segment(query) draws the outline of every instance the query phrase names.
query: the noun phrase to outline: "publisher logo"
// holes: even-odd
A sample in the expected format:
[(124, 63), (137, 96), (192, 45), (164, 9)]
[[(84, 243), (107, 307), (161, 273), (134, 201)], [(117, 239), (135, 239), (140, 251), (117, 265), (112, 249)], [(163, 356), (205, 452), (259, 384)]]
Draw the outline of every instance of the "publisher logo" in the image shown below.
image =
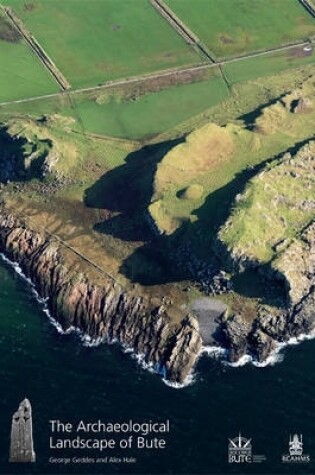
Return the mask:
[(239, 436), (233, 439), (229, 439), (228, 454), (228, 463), (260, 463), (264, 461), (266, 457), (262, 455), (253, 455), (252, 448), (252, 439), (248, 439), (239, 434)]
[(307, 454), (303, 454), (303, 438), (302, 434), (299, 435), (297, 434), (292, 435), (294, 436), (290, 435), (289, 444), (289, 454), (287, 454), (282, 456), (282, 462), (287, 463), (309, 463), (310, 461), (310, 456)]

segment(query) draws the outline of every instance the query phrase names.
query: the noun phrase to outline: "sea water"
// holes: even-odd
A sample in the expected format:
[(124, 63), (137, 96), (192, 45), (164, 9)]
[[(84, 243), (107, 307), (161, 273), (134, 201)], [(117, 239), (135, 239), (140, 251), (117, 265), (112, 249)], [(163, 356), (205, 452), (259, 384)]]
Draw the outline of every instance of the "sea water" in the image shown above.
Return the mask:
[[(180, 388), (170, 387), (157, 375), (141, 367), (128, 351), (122, 351), (118, 345), (101, 344), (97, 346), (83, 345), (80, 335), (75, 333), (61, 334), (45, 313), (44, 302), (38, 303), (30, 285), (7, 264), (1, 261), (0, 271), (0, 473), (74, 473), (195, 474), (262, 473), (270, 475), (279, 473), (308, 474), (315, 473), (315, 371), (315, 339), (282, 350), (283, 362), (261, 368), (250, 365), (233, 368), (221, 362), (219, 354), (205, 351), (199, 360), (195, 373), (186, 387)], [(77, 463), (72, 462), (67, 465), (49, 462), (51, 457), (63, 457), (69, 453), (57, 453), (49, 449), (50, 426), (49, 420), (58, 420), (74, 422), (81, 420), (92, 422), (97, 420), (110, 421), (170, 422), (170, 432), (165, 435), (166, 449), (125, 450), (123, 456), (127, 459), (121, 462), (121, 453), (103, 453), (104, 464), (92, 463), (93, 458), (100, 455), (96, 452), (77, 452), (69, 456), (76, 456)], [(23, 397), (29, 397), (33, 408), (34, 441), (37, 460), (33, 465), (7, 464), (9, 451), (11, 418)], [(228, 463), (228, 440), (239, 435), (252, 439), (252, 453), (266, 456), (266, 462), (237, 465)], [(290, 434), (303, 434), (304, 452), (312, 457), (309, 464), (282, 463), (282, 456), (288, 454)]]

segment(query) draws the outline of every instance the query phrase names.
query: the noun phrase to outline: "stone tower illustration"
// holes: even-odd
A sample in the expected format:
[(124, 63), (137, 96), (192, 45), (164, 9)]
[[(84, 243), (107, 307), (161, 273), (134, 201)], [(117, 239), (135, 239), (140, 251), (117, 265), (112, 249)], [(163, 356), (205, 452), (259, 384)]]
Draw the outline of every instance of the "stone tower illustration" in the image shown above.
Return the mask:
[(20, 404), (18, 410), (13, 415), (12, 421), (11, 438), (10, 455), (9, 462), (18, 462), (22, 463), (27, 462), (35, 462), (36, 458), (33, 446), (32, 419), (32, 410), (31, 405), (28, 399), (24, 399)]

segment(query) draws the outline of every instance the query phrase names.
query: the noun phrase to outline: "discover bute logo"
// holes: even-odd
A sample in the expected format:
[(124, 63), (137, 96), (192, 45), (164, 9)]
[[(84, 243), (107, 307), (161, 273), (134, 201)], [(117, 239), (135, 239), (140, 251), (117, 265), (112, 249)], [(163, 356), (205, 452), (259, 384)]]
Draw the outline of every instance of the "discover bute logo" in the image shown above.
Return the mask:
[(265, 461), (266, 457), (262, 455), (253, 455), (252, 452), (252, 442), (251, 444), (252, 439), (248, 439), (239, 434), (239, 436), (233, 439), (229, 439), (228, 454), (228, 463), (259, 463)]
[(302, 434), (299, 435), (297, 434), (292, 435), (294, 436), (290, 435), (289, 444), (289, 454), (283, 455), (282, 458), (282, 462), (287, 463), (309, 463), (310, 461), (310, 455), (303, 454), (303, 438)]

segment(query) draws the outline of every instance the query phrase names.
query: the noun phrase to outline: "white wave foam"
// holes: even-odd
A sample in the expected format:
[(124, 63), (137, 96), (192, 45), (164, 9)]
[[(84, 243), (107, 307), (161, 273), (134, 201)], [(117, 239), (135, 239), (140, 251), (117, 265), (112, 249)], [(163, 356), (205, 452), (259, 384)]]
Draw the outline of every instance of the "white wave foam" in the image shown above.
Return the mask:
[[(203, 346), (200, 351), (198, 355), (196, 363), (204, 354), (216, 359), (220, 360), (227, 357), (227, 351), (225, 348), (218, 346)], [(193, 369), (187, 377), (183, 383), (171, 382), (163, 377), (163, 381), (166, 385), (175, 389), (181, 389), (192, 385), (196, 382), (197, 378), (197, 374)]]
[(218, 358), (222, 358), (227, 356), (227, 351), (225, 348), (218, 346), (204, 346), (201, 348), (200, 355), (200, 356), (204, 354), (205, 354), (211, 357)]
[(242, 367), (248, 364), (252, 364), (254, 366), (258, 368), (263, 368), (268, 366), (272, 366), (278, 363), (283, 361), (284, 355), (279, 352), (284, 348), (282, 344), (276, 349), (262, 362), (257, 361), (252, 355), (246, 354), (242, 356), (239, 360), (235, 362), (231, 362), (225, 361), (224, 363), (229, 366), (235, 368)]
[(172, 382), (164, 378), (162, 380), (167, 386), (172, 388), (175, 389), (182, 389), (189, 386), (193, 385), (196, 381), (196, 375), (193, 371), (192, 373), (190, 373), (183, 383)]
[(42, 308), (42, 309), (51, 321), (52, 320), (61, 328), (59, 324), (51, 317), (47, 304), (48, 298), (42, 298), (37, 291), (35, 286), (31, 279), (26, 276), (17, 262), (12, 261), (7, 258), (4, 254), (0, 253), (0, 259), (13, 269), (19, 276), (23, 281), (27, 282), (29, 286), (32, 293), (36, 300)]
[(268, 357), (265, 361), (260, 363), (254, 360), (251, 362), (257, 367), (261, 367), (272, 366), (283, 361), (284, 357), (283, 350), (288, 347), (298, 345), (304, 341), (311, 340), (315, 338), (315, 328), (308, 334), (302, 334), (297, 337), (292, 337), (286, 342), (278, 343), (276, 347), (272, 353)]
[(159, 366), (159, 365), (152, 363), (154, 362), (149, 362), (149, 363), (145, 361), (145, 354), (137, 353), (133, 352), (132, 348), (129, 352), (130, 353), (132, 358), (144, 369), (148, 371), (153, 374), (154, 373), (161, 374), (161, 372)]
[[(238, 361), (232, 363), (227, 361), (228, 350), (222, 347), (216, 346), (206, 346), (202, 347), (198, 355), (198, 359), (205, 354), (213, 358), (221, 360), (225, 364), (233, 368), (242, 367), (248, 364), (252, 364), (258, 368), (263, 368), (268, 366), (272, 366), (283, 361), (284, 356), (281, 352), (285, 347), (297, 345), (306, 340), (311, 340), (315, 338), (315, 329), (309, 334), (302, 334), (297, 337), (293, 337), (285, 343), (278, 343), (276, 348), (268, 357), (265, 361), (259, 362), (252, 356), (248, 354), (243, 355)], [(65, 331), (58, 321), (53, 318), (49, 311), (47, 304), (48, 298), (42, 298), (37, 291), (35, 286), (31, 279), (26, 276), (18, 263), (10, 260), (4, 254), (0, 253), (0, 258), (16, 272), (23, 280), (29, 284), (32, 293), (51, 323), (60, 335), (76, 334), (84, 347), (96, 347), (104, 343), (111, 344), (119, 343), (117, 339), (110, 339), (106, 337), (100, 337), (94, 338), (87, 334), (77, 327), (71, 326)], [(192, 371), (183, 383), (175, 383), (171, 382), (165, 378), (165, 371), (155, 364), (145, 362), (145, 354), (136, 354), (132, 348), (125, 345), (121, 344), (123, 351), (131, 355), (143, 369), (145, 369), (151, 373), (156, 373), (163, 376), (162, 381), (168, 386), (176, 389), (180, 389), (194, 384), (197, 376)]]
[(104, 337), (98, 337), (94, 338), (89, 335), (86, 334), (79, 329), (75, 327), (75, 331), (79, 337), (81, 342), (84, 347), (89, 347), (91, 348), (100, 346), (102, 344), (106, 341), (106, 338)]
[(213, 358), (219, 359), (226, 365), (235, 368), (242, 367), (248, 364), (252, 364), (254, 366), (258, 368), (264, 368), (268, 366), (273, 366), (283, 361), (284, 357), (283, 350), (290, 346), (295, 346), (299, 344), (304, 341), (315, 339), (315, 328), (308, 334), (302, 334), (297, 337), (290, 338), (287, 342), (277, 343), (276, 347), (266, 359), (265, 361), (261, 362), (257, 361), (252, 355), (248, 354), (243, 355), (238, 361), (234, 362), (227, 362), (228, 350), (222, 347), (210, 346), (202, 347), (199, 355), (205, 354)]
[(161, 365), (145, 362), (145, 354), (136, 354), (132, 348), (119, 342), (117, 338), (111, 339), (107, 337), (100, 337), (94, 338), (84, 332), (80, 329), (74, 326), (69, 327), (68, 329), (64, 330), (58, 321), (53, 318), (49, 311), (47, 304), (49, 298), (42, 298), (37, 291), (34, 283), (26, 276), (18, 263), (10, 260), (4, 254), (0, 253), (0, 258), (16, 272), (22, 280), (28, 283), (31, 291), (36, 300), (41, 306), (43, 311), (59, 334), (64, 335), (76, 334), (84, 347), (97, 347), (105, 342), (110, 345), (113, 344), (120, 343), (122, 348), (125, 353), (130, 354), (133, 359), (135, 359), (140, 366), (151, 373), (155, 373), (163, 376), (162, 381), (169, 386), (176, 388), (186, 387), (192, 383), (194, 379), (192, 375), (188, 377), (186, 381), (182, 384), (169, 382), (165, 377), (165, 371), (159, 367)]
[(284, 347), (282, 344), (278, 346), (280, 347), (276, 349), (266, 358), (266, 360), (262, 362), (255, 361), (257, 360), (252, 359), (251, 363), (256, 367), (259, 368), (263, 368), (269, 366), (273, 366), (277, 364), (282, 362), (284, 359), (284, 354), (280, 351), (284, 348), (285, 344)]
[(235, 362), (226, 362), (226, 363), (228, 366), (236, 368), (237, 367), (242, 367), (246, 365), (247, 364), (252, 362), (252, 357), (249, 355), (246, 354), (239, 358), (239, 360)]

